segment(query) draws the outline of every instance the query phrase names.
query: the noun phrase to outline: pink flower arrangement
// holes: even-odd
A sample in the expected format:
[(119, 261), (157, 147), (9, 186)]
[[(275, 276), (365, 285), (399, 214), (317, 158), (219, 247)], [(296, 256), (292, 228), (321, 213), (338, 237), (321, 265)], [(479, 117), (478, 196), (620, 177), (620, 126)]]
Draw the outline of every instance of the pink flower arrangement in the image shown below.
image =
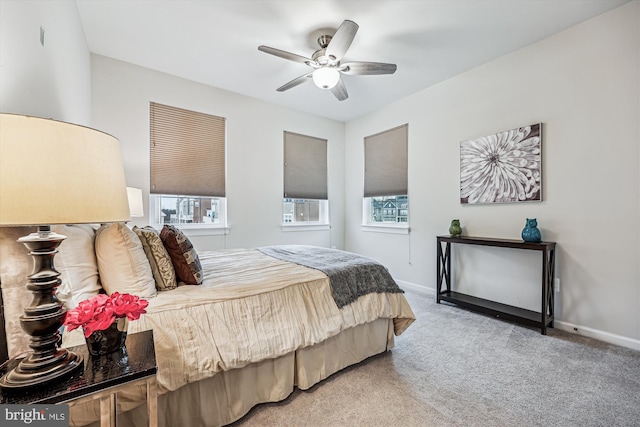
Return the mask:
[(82, 327), (84, 331), (84, 336), (88, 337), (95, 331), (108, 329), (113, 322), (118, 318), (122, 318), (126, 316), (129, 320), (135, 320), (139, 319), (140, 315), (146, 313), (145, 309), (148, 305), (148, 301), (130, 294), (122, 294), (115, 292), (109, 296), (104, 294), (100, 294), (79, 303), (77, 307), (67, 312), (65, 318), (64, 325), (67, 326), (69, 331)]

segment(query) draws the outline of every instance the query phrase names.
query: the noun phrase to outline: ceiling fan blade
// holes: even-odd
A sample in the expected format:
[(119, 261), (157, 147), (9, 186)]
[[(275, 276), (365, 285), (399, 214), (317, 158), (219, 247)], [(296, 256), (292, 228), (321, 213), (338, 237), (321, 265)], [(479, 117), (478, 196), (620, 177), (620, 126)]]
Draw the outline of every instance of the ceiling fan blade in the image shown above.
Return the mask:
[(316, 62), (311, 59), (293, 53), (262, 45), (258, 47), (260, 51), (292, 61), (302, 63), (308, 65)]
[(346, 100), (348, 97), (347, 89), (342, 79), (343, 78), (339, 78), (337, 85), (330, 89), (336, 98), (340, 101)]
[(312, 73), (308, 73), (298, 77), (276, 89), (277, 91), (282, 92), (297, 86), (307, 81), (311, 81), (312, 75)]
[(336, 31), (326, 49), (326, 55), (335, 57), (337, 61), (343, 57), (350, 46), (354, 38), (359, 27), (355, 22), (349, 20), (345, 20)]
[(341, 68), (343, 67), (345, 68), (341, 71), (345, 74), (350, 75), (372, 75), (393, 74), (397, 68), (396, 64), (383, 63), (367, 62), (351, 62), (342, 64)]

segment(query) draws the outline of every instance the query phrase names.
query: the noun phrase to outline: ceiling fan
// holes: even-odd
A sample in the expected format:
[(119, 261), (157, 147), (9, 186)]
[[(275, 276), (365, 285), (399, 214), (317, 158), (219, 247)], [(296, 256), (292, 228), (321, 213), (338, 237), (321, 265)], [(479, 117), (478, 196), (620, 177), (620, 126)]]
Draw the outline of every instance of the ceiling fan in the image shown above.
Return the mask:
[(302, 63), (312, 68), (312, 71), (298, 77), (278, 88), (277, 91), (282, 92), (312, 80), (319, 88), (330, 90), (340, 102), (348, 98), (346, 87), (341, 77), (341, 73), (348, 75), (372, 75), (393, 74), (397, 68), (395, 64), (371, 62), (351, 62), (341, 63), (342, 59), (352, 42), (359, 27), (355, 22), (346, 19), (333, 35), (322, 35), (317, 40), (320, 47), (310, 58), (262, 45), (257, 48), (263, 52), (296, 62)]

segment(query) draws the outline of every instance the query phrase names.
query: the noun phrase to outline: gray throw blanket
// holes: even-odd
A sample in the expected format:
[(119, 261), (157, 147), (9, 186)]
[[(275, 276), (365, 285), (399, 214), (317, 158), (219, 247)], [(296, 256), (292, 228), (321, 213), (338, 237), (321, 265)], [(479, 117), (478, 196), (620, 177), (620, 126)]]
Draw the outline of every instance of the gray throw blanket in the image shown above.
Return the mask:
[(334, 300), (339, 308), (349, 304), (361, 296), (370, 293), (404, 293), (395, 282), (386, 268), (378, 262), (372, 259), (352, 253), (338, 250), (319, 247), (300, 245), (282, 245), (256, 248), (261, 252), (269, 256), (319, 270), (323, 272), (329, 277)]

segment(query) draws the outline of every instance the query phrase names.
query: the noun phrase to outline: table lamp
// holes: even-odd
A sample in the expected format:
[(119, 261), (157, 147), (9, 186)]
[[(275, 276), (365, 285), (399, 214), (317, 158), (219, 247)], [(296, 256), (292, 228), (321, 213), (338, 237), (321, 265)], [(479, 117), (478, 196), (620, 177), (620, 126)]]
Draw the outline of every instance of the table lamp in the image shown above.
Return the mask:
[(61, 282), (54, 266), (54, 258), (57, 248), (66, 237), (51, 231), (51, 224), (104, 223), (130, 220), (130, 215), (123, 167), (118, 140), (112, 136), (90, 128), (53, 120), (21, 115), (0, 113), (0, 226), (38, 226), (37, 231), (19, 239), (28, 249), (34, 261), (33, 273), (28, 276), (27, 288), (34, 297), (20, 318), (21, 327), (30, 337), (31, 352), (14, 368), (0, 378), (0, 387), (4, 390), (27, 390), (70, 376), (83, 368), (83, 357), (59, 347), (61, 339), (59, 330), (64, 321), (66, 310), (54, 294)]

